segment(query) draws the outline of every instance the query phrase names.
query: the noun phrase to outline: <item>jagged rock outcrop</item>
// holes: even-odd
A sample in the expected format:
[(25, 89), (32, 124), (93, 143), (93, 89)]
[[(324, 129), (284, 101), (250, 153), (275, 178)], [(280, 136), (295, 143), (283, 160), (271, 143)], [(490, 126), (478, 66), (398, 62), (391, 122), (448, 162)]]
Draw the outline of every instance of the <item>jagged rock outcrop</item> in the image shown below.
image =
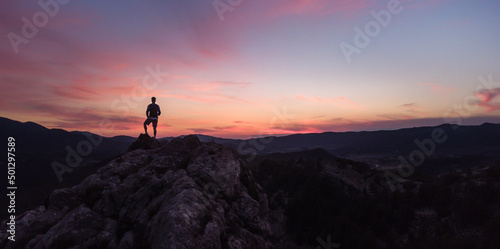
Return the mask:
[[(0, 247), (5, 248), (185, 248), (273, 248), (272, 236), (267, 197), (233, 150), (214, 143), (201, 143), (196, 136), (187, 136), (182, 139), (174, 139), (161, 147), (147, 138), (141, 137), (129, 152), (117, 158), (74, 187), (56, 190), (48, 198), (45, 205), (20, 215), (17, 222), (15, 243), (8, 241), (4, 222), (0, 227)], [(145, 150), (147, 145), (154, 149)]]
[(132, 143), (129, 147), (127, 151), (129, 152), (138, 149), (144, 149), (146, 150), (151, 149), (155, 149), (159, 147), (160, 147), (160, 142), (154, 138), (149, 136), (148, 134), (140, 134), (137, 140)]

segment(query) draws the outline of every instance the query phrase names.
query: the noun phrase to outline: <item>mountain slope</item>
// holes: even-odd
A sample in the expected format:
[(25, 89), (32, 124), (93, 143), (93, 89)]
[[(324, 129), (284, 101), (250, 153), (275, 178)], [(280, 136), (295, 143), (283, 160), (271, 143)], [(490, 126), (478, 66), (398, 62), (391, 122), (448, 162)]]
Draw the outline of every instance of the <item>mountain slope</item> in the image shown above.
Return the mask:
[[(49, 129), (32, 122), (20, 122), (0, 117), (0, 137), (2, 142), (0, 148), (7, 152), (7, 138), (12, 136), (15, 140), (16, 172), (16, 184), (19, 188), (19, 202), (20, 212), (33, 207), (32, 204), (41, 202), (52, 190), (66, 186), (71, 186), (82, 180), (82, 176), (87, 176), (99, 167), (98, 163), (104, 160), (123, 153), (136, 138), (123, 136), (107, 138), (86, 132), (69, 132), (59, 129)], [(58, 179), (56, 172), (51, 165), (55, 162), (68, 166), (74, 171), (65, 173)], [(6, 179), (7, 170), (0, 170), (0, 179)], [(6, 198), (0, 198), (0, 206), (6, 206)], [(6, 210), (2, 209), (0, 213), (0, 218), (6, 217)], [(3, 169), (7, 167), (2, 160), (0, 164)], [(75, 159), (74, 154), (81, 158), (80, 162)], [(2, 187), (0, 193), (4, 193), (5, 187)], [(90, 144), (90, 150), (84, 146)], [(72, 165), (68, 165), (68, 157)], [(79, 149), (85, 153), (79, 154)], [(68, 156), (71, 152), (73, 156)]]
[[(14, 137), (16, 141), (16, 153), (18, 163), (24, 165), (18, 169), (21, 170), (26, 169), (26, 172), (22, 172), (23, 177), (19, 180), (27, 183), (34, 182), (58, 181), (57, 177), (53, 172), (51, 165), (52, 162), (56, 161), (63, 164), (67, 164), (67, 155), (72, 151), (78, 153), (80, 146), (85, 155), (80, 155), (83, 161), (79, 163), (75, 160), (70, 161), (74, 164), (85, 165), (94, 162), (98, 162), (104, 159), (123, 153), (135, 139), (131, 137), (120, 136), (112, 138), (108, 138), (87, 132), (69, 132), (59, 129), (49, 129), (32, 122), (28, 122), (24, 123), (0, 117), (0, 137), (6, 141), (8, 137)], [(91, 144), (90, 153), (87, 154), (87, 144)], [(19, 184), (23, 184), (24, 182), (19, 182)], [(6, 147), (6, 144), (1, 145)]]
[[(120, 156), (74, 187), (54, 191), (43, 206), (23, 214), (17, 222), (16, 244), (8, 242), (3, 224), (0, 234), (0, 247), (5, 248), (151, 248), (271, 248), (271, 228), (268, 218), (267, 198), (248, 170), (243, 168), (237, 155), (233, 150), (214, 143), (202, 143), (194, 136), (188, 136), (182, 139), (178, 138), (159, 148), (150, 150), (137, 149)], [(144, 136), (142, 140), (149, 139)]]
[[(417, 148), (414, 142), (415, 138), (421, 140), (431, 137), (433, 129), (441, 129), (448, 138), (439, 148), (444, 153), (452, 153), (477, 152), (486, 147), (492, 147), (498, 150), (500, 147), (500, 124), (487, 123), (477, 126), (456, 126), (448, 124), (432, 127), (424, 127), (408, 128), (396, 130), (349, 132), (332, 132), (301, 134), (297, 134), (279, 137), (273, 137), (271, 143), (267, 144), (262, 142), (259, 138), (244, 140), (248, 144), (242, 148), (248, 148), (255, 144), (263, 146), (254, 146), (256, 152), (260, 154), (264, 154), (280, 152), (293, 152), (306, 150), (316, 148), (322, 148), (335, 155), (342, 156), (350, 154), (367, 154), (384, 153), (403, 154), (408, 153)], [(237, 148), (242, 141), (240, 140), (226, 140), (223, 144), (230, 144), (233, 148)]]
[[(257, 155), (264, 155), (274, 153), (284, 153), (306, 151), (320, 148), (336, 156), (350, 159), (367, 163), (374, 167), (379, 167), (383, 169), (393, 168), (400, 164), (399, 155), (408, 158), (412, 152), (422, 150), (422, 146), (431, 146), (422, 141), (430, 141), (434, 133), (438, 132), (444, 140), (442, 143), (435, 143), (435, 147), (430, 155), (426, 157), (422, 170), (436, 170), (440, 172), (446, 172), (454, 167), (463, 168), (474, 166), (485, 166), (496, 161), (500, 160), (500, 124), (485, 123), (478, 126), (458, 126), (447, 124), (431, 127), (420, 127), (395, 130), (350, 132), (332, 132), (299, 134), (277, 137), (254, 138), (245, 140), (220, 139), (203, 136), (206, 140), (212, 139), (224, 145), (233, 147), (247, 161), (253, 161)], [(449, 167), (441, 168), (442, 162), (451, 160), (455, 161)]]

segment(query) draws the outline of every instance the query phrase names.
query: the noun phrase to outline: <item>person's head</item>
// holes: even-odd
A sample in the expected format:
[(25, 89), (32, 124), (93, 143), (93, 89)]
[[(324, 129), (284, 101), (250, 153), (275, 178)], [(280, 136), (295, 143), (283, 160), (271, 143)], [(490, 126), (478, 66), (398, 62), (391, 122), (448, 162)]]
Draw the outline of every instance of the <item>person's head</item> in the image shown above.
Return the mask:
[(155, 103), (156, 102), (156, 98), (154, 97), (151, 98), (152, 103)]

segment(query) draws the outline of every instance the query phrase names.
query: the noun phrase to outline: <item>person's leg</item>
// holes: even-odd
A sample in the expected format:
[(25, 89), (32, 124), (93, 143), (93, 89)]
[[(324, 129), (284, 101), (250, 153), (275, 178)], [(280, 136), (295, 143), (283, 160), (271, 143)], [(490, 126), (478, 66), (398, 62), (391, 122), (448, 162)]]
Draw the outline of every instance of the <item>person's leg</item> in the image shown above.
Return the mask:
[(148, 124), (148, 119), (146, 119), (145, 123), (144, 121), (144, 126), (145, 134), (147, 135), (148, 134), (147, 131), (147, 126), (149, 123)]
[(157, 130), (157, 126), (158, 120), (153, 120), (153, 124), (151, 125), (153, 125), (154, 133), (154, 138), (156, 139)]

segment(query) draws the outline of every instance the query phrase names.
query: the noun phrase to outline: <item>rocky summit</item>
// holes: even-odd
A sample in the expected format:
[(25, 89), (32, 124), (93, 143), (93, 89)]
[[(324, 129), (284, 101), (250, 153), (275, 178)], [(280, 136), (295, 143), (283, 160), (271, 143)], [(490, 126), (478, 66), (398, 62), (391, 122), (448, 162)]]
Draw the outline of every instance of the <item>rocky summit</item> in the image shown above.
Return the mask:
[(130, 148), (128, 152), (116, 158), (80, 183), (70, 188), (60, 189), (52, 192), (43, 205), (34, 210), (28, 211), (19, 216), (16, 223), (16, 242), (8, 241), (4, 222), (0, 228), (0, 248), (197, 248), (274, 248), (267, 198), (262, 189), (255, 181), (234, 150), (215, 143), (201, 143), (196, 136), (177, 138), (163, 145), (148, 137), (142, 136)]
[(482, 170), (456, 171), (438, 175), (423, 168), (416, 168), (414, 176), (404, 179), (391, 178), (391, 174), (399, 174), (400, 169), (381, 171), (362, 163), (334, 156), (321, 149), (292, 153), (282, 153), (257, 156), (254, 161), (249, 161), (232, 149), (213, 142), (203, 143), (194, 135), (160, 142), (142, 134), (127, 152), (94, 171), (74, 187), (55, 190), (47, 198), (44, 205), (16, 216), (15, 242), (10, 241), (6, 219), (0, 223), (0, 248), (196, 248), (246, 248), (306, 249), (329, 248), (453, 248), (500, 248), (500, 197), (500, 162)]

